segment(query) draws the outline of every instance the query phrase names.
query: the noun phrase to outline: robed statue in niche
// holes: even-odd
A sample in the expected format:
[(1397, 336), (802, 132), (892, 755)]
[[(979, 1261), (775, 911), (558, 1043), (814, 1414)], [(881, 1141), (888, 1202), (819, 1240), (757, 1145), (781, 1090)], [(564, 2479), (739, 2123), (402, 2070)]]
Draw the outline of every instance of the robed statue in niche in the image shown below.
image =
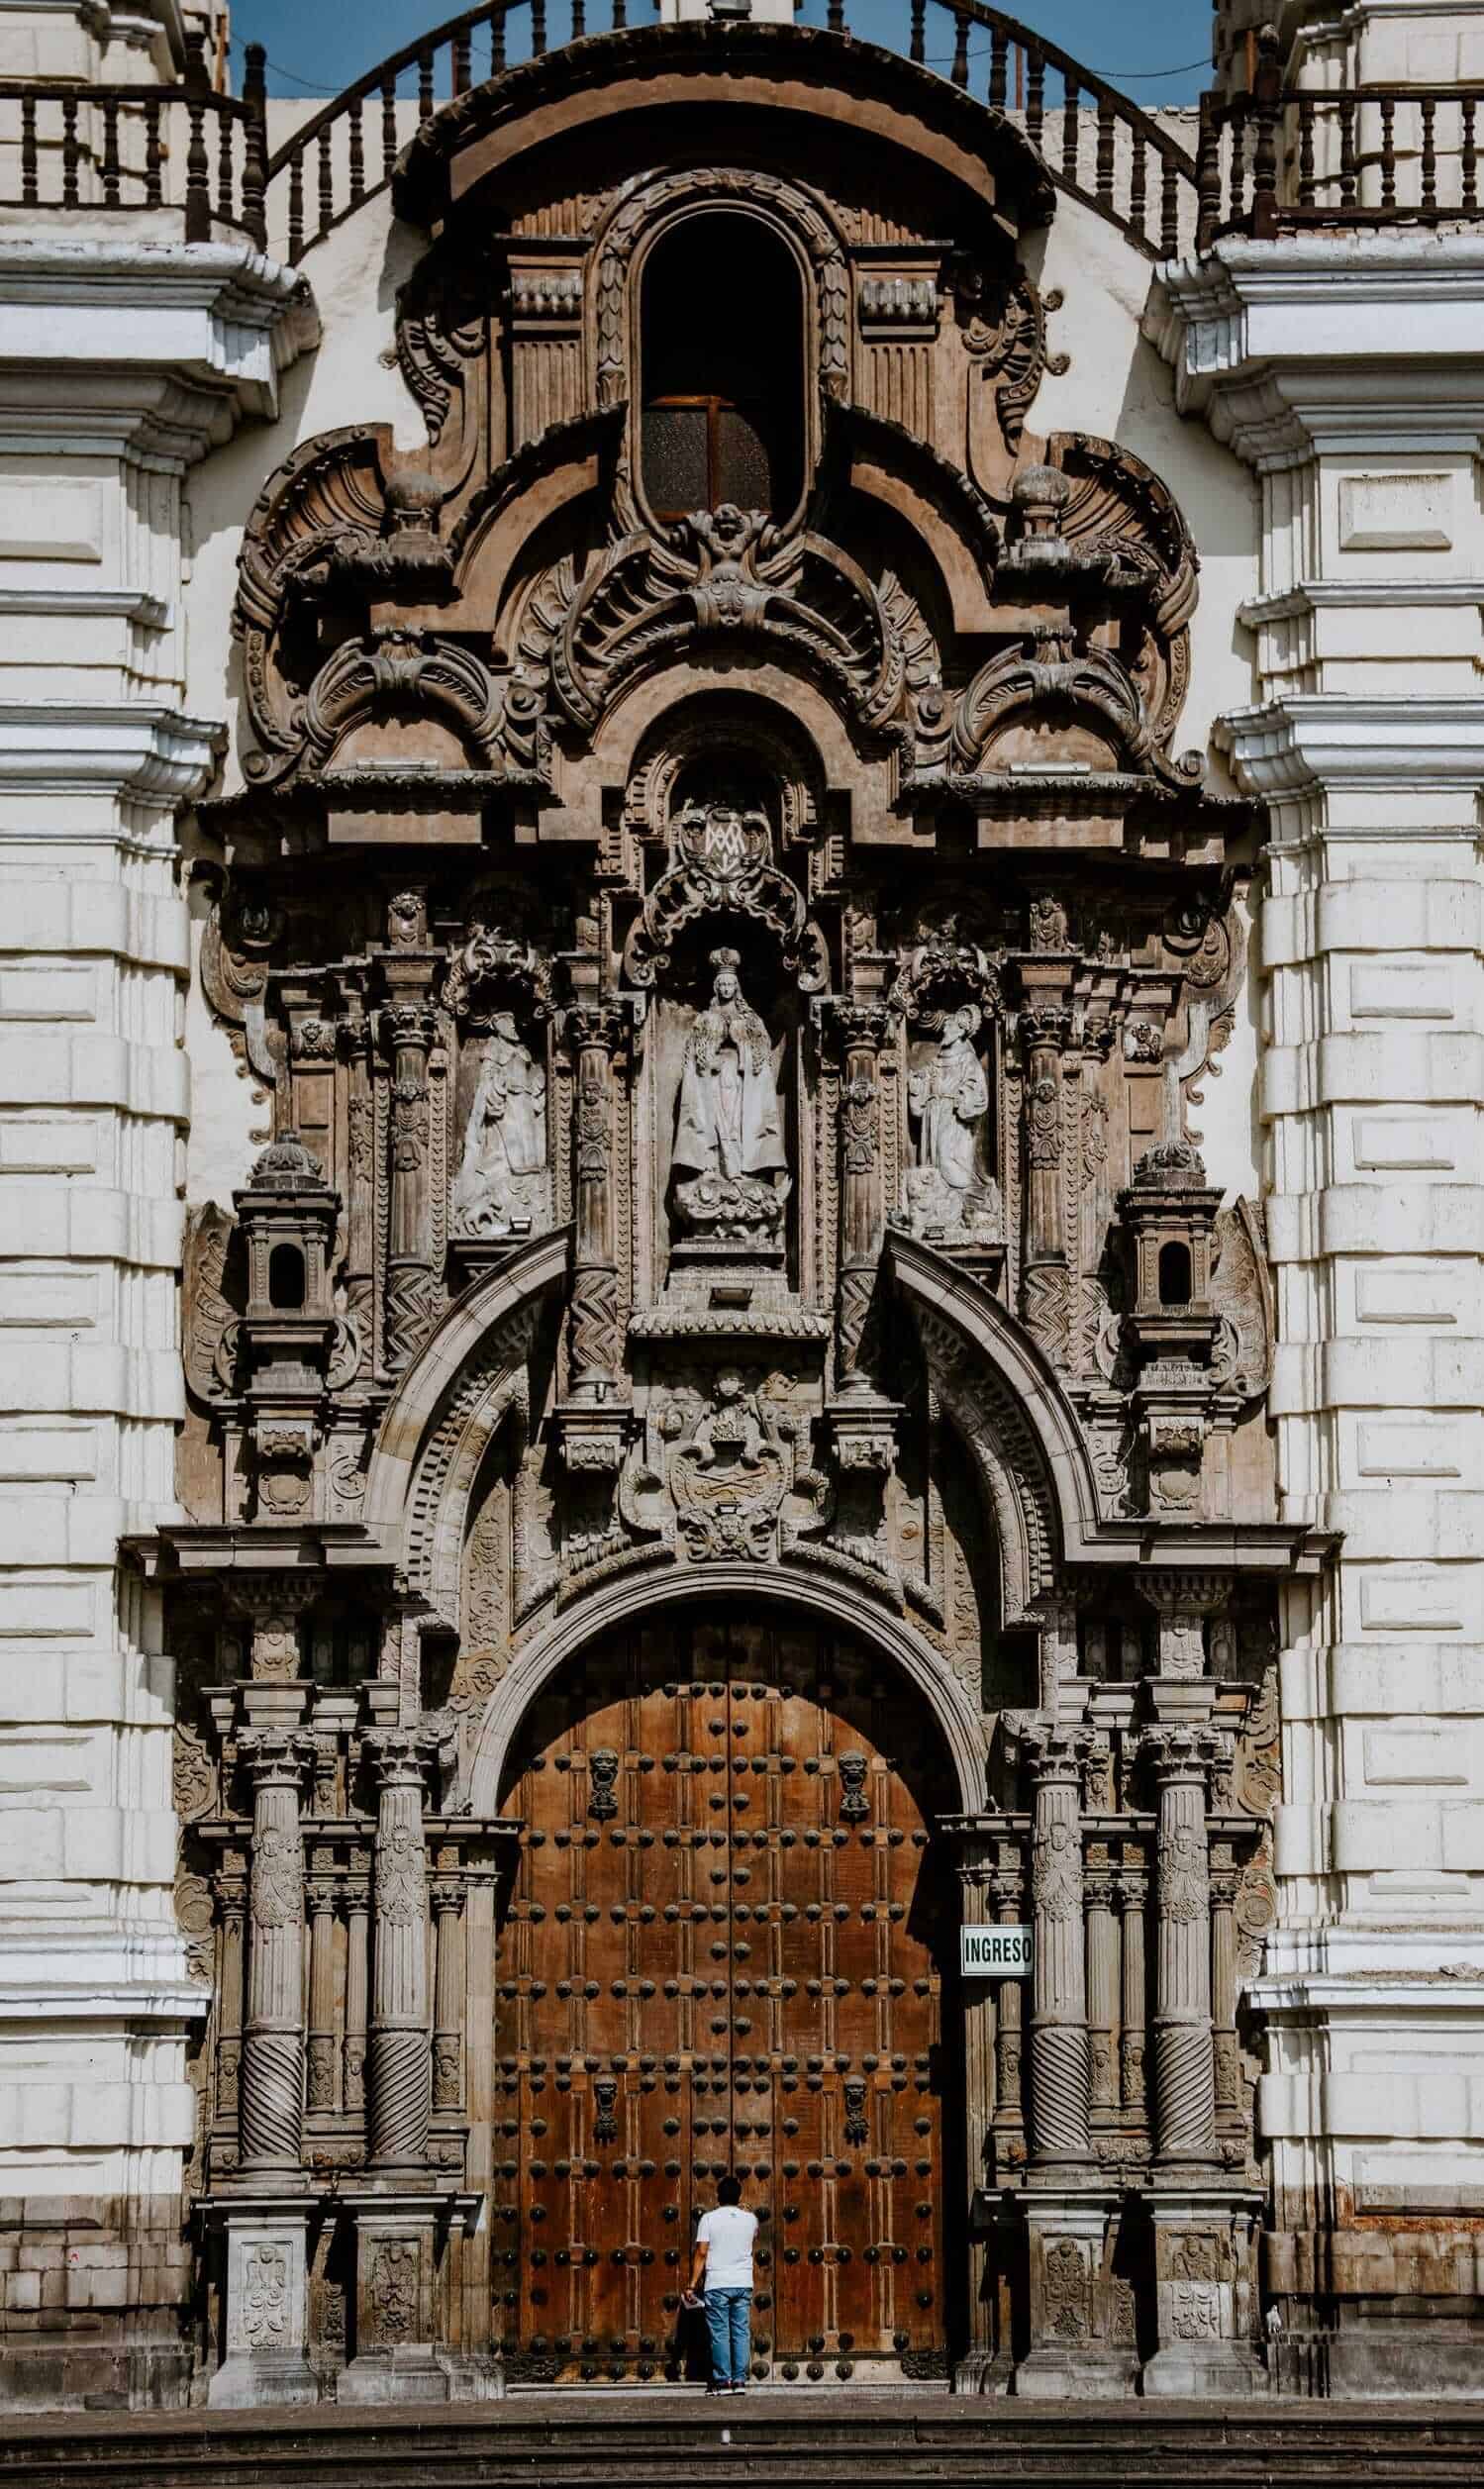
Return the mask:
[(908, 1101), (917, 1136), (917, 1162), (907, 1178), (907, 1215), (914, 1232), (999, 1239), (1001, 1229), (1000, 1190), (983, 1166), (983, 1133), (989, 1105), (988, 1081), (975, 1044), (981, 1016), (977, 1005), (966, 1004), (946, 1012), (932, 1060), (909, 1074)]
[(739, 978), (740, 953), (720, 948), (709, 955), (714, 977), (711, 1003), (696, 1016), (686, 1044), (677, 1108), (672, 1167), (676, 1179), (675, 1203), (682, 1225), (695, 1234), (737, 1244), (772, 1242), (781, 1226), (789, 1186), (783, 1121), (773, 1066), (771, 1038), (761, 1018), (744, 1000)]
[(544, 1214), (546, 1175), (545, 1077), (520, 1037), (514, 1015), (500, 1012), (495, 1018), (470, 1116), (452, 1202), (452, 1233), (463, 1238), (498, 1238), (528, 1233)]

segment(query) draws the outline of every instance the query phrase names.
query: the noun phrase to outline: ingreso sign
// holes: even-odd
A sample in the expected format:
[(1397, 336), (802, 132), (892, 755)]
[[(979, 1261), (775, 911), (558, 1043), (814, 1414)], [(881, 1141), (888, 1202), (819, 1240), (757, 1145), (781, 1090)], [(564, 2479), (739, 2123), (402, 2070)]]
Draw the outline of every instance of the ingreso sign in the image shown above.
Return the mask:
[(960, 1928), (960, 1969), (963, 1976), (1005, 1978), (1024, 1978), (1031, 1974), (1033, 1958), (1033, 1931), (1030, 1925), (964, 1926)]

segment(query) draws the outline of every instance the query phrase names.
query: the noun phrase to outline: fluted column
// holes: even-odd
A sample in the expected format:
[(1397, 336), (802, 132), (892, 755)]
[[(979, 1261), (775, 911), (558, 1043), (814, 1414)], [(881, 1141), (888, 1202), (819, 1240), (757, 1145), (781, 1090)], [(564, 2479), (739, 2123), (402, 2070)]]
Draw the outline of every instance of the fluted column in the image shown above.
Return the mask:
[(388, 1374), (401, 1373), (416, 1355), (432, 1326), (435, 1309), (428, 1230), (429, 1096), (427, 1067), (436, 1024), (424, 1001), (402, 999), (381, 1014), (383, 1038), (391, 1058), (391, 1164), (383, 1359)]
[(373, 1969), (370, 2033), (370, 2156), (373, 2167), (419, 2166), (426, 2160), (431, 2100), (431, 2062), (428, 2006), (428, 1889), (423, 1814), (424, 1745), (414, 1735), (386, 1730), (366, 1739), (379, 1793), (373, 1879)]
[(1206, 1812), (1208, 1777), (1221, 1749), (1218, 1734), (1208, 1729), (1169, 1725), (1149, 1731), (1144, 1742), (1157, 1786), (1156, 1912), (1157, 1940), (1154, 2033), (1156, 2161), (1165, 2169), (1211, 2164), (1216, 2156), (1212, 2033), (1210, 1902)]
[(432, 1885), (432, 1900), (436, 1931), (436, 1971), (433, 2057), (433, 2105), (436, 2110), (458, 2110), (463, 2099), (462, 2040), (465, 1984), (463, 1946), (464, 1886), (458, 1877), (441, 1876)]
[(1020, 1031), (1025, 1049), (1025, 1110), (1026, 1163), (1024, 1254), (1022, 1297), (1026, 1328), (1054, 1364), (1066, 1363), (1068, 1315), (1062, 1161), (1064, 1145), (1063, 1052), (1071, 1028), (1066, 1012), (1041, 1007), (1021, 1013)]
[(1031, 2130), (1033, 2165), (1041, 2167), (1085, 2164), (1089, 2157), (1089, 2079), (1081, 1820), (1081, 1774), (1091, 1742), (1087, 1732), (1038, 1723), (1023, 1734), (1023, 1750), (1033, 1781), (1032, 1892), (1035, 1935), (1031, 2036)]
[(620, 1364), (613, 1180), (612, 1065), (624, 1040), (624, 1014), (611, 1004), (581, 1004), (567, 1011), (564, 1032), (575, 1058), (574, 1207), (575, 1219), (574, 1267), (569, 1328), (570, 1389), (601, 1397), (615, 1382)]
[(1240, 1876), (1229, 1840), (1212, 1848), (1210, 1877), (1214, 2083), (1218, 2128), (1241, 2136), (1245, 2123), (1242, 2104), (1238, 2046), (1236, 2026), (1237, 1971), (1237, 1935), (1235, 1913)]
[(336, 2104), (334, 2020), (335, 2016), (335, 1975), (334, 1941), (336, 1890), (333, 1878), (319, 1873), (309, 1881), (310, 1965), (307, 2105), (312, 2110), (334, 2110)]
[(369, 1894), (368, 1885), (369, 1857), (358, 1852), (350, 1863), (353, 1880), (347, 1897), (346, 1922), (346, 2023), (343, 2069), (343, 2105), (346, 2115), (363, 2116), (366, 2103), (366, 2059), (367, 2053)]
[(1120, 1949), (1115, 1916), (1113, 1879), (1106, 1861), (1106, 1843), (1102, 1858), (1090, 1861), (1085, 1879), (1090, 2081), (1090, 2100), (1093, 2123), (1108, 2129), (1116, 2125), (1120, 2094), (1117, 2049), (1120, 1998)]
[[(995, 2157), (998, 2170), (1023, 2164), (1026, 2156), (1023, 2094), (1023, 1981), (1009, 1978), (1000, 1983), (995, 2038)], [(993, 1884), (996, 1923), (1007, 1926), (1021, 1925), (1024, 1902), (1024, 1875), (1020, 1867), (998, 1869)]]
[(237, 2131), (240, 2109), (245, 1947), (244, 1939), (247, 1907), (247, 1881), (239, 1872), (220, 1883), (220, 1922), (217, 2064), (215, 2115), (218, 2130)]
[(1145, 1914), (1148, 1876), (1142, 1867), (1126, 1864), (1118, 1877), (1116, 1891), (1121, 1920), (1122, 1953), (1120, 2062), (1122, 2108), (1142, 2114), (1145, 2108), (1146, 1984)]
[(249, 1883), (247, 2002), (240, 2085), (242, 2164), (245, 2173), (299, 2177), (302, 2159), (305, 2041), (303, 2014), (304, 1879), (299, 1796), (316, 1751), (313, 1739), (299, 1732), (261, 1729), (245, 1735), (240, 1751), (253, 1791), (253, 1824)]

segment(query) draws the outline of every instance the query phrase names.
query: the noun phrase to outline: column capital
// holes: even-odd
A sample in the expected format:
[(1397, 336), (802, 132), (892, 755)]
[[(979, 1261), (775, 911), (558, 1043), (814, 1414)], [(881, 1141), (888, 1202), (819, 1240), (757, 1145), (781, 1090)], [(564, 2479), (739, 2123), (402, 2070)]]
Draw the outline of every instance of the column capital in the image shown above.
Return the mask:
[(582, 1001), (568, 1006), (562, 1017), (562, 1031), (568, 1045), (577, 1050), (602, 1050), (612, 1059), (621, 1052), (628, 1040), (631, 1024), (630, 1012), (623, 1001), (616, 999)]
[(1230, 1752), (1230, 1735), (1205, 1724), (1168, 1723), (1144, 1729), (1138, 1738), (1138, 1754), (1150, 1765), (1158, 1784), (1198, 1780), (1204, 1785)]
[(1024, 1723), (1018, 1734), (1019, 1752), (1038, 1786), (1059, 1782), (1072, 1785), (1080, 1791), (1082, 1772), (1100, 1742), (1096, 1733), (1089, 1728), (1039, 1720)]
[(438, 1739), (427, 1731), (383, 1728), (367, 1731), (363, 1741), (364, 1751), (379, 1787), (416, 1786), (421, 1790), (428, 1770), (436, 1763), (440, 1749)]
[(273, 1786), (290, 1786), (297, 1792), (313, 1768), (317, 1750), (315, 1739), (306, 1732), (271, 1728), (245, 1731), (238, 1742), (239, 1761), (257, 1789)]
[(892, 1038), (899, 1017), (883, 998), (830, 994), (816, 998), (811, 1009), (817, 1028), (843, 1051), (879, 1051)]

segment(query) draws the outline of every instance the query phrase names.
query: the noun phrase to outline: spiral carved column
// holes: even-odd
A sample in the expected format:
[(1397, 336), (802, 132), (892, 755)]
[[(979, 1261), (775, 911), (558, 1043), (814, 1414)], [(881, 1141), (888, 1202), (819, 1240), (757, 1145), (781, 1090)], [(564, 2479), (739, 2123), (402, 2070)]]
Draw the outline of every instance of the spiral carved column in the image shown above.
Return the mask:
[(372, 2165), (380, 2168), (419, 2166), (426, 2160), (431, 2103), (431, 2060), (428, 2006), (428, 1886), (423, 1815), (424, 1743), (407, 1732), (383, 1731), (366, 1740), (378, 1787), (378, 1818), (373, 1870), (373, 1968), (370, 2035), (370, 2141)]
[(1023, 1751), (1033, 1779), (1032, 1896), (1035, 1933), (1030, 2092), (1033, 2165), (1043, 2168), (1085, 2164), (1089, 2159), (1089, 2077), (1081, 1816), (1081, 1775), (1091, 1742), (1087, 1732), (1039, 1724), (1023, 1733)]
[(1145, 1744), (1157, 1785), (1156, 1912), (1157, 1938), (1154, 2033), (1156, 2160), (1165, 2169), (1209, 2165), (1216, 2159), (1208, 1842), (1206, 1817), (1208, 1777), (1220, 1753), (1220, 1737), (1210, 1729), (1170, 1725), (1148, 1732)]
[(306, 2040), (303, 2015), (304, 1878), (300, 1818), (300, 1792), (314, 1759), (314, 1741), (302, 1733), (261, 1729), (243, 1738), (242, 1754), (253, 1791), (253, 1825), (249, 1885), (247, 2003), (240, 2080), (240, 2122), (243, 2170), (260, 2176), (301, 2176)]

